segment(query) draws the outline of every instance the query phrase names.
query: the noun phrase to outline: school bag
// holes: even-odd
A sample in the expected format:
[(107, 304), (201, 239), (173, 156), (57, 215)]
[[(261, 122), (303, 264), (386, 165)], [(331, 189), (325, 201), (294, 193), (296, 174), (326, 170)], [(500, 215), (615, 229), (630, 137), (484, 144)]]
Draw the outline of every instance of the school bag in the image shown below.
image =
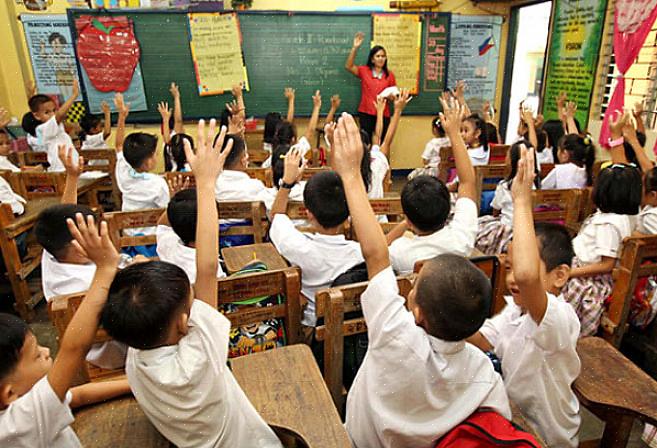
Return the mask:
[(476, 411), (464, 421), (455, 427), (437, 441), (435, 448), (481, 448), (496, 447), (519, 448), (540, 448), (538, 441), (529, 433), (524, 431), (493, 410), (489, 409), (481, 409)]

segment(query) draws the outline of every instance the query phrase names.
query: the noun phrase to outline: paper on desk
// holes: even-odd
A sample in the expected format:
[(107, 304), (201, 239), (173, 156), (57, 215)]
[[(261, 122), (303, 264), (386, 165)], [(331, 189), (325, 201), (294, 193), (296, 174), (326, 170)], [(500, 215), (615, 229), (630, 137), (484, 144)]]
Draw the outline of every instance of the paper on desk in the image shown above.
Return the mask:
[(80, 179), (96, 179), (101, 178), (107, 175), (108, 175), (108, 173), (100, 171), (85, 171), (87, 172), (83, 172), (80, 176)]

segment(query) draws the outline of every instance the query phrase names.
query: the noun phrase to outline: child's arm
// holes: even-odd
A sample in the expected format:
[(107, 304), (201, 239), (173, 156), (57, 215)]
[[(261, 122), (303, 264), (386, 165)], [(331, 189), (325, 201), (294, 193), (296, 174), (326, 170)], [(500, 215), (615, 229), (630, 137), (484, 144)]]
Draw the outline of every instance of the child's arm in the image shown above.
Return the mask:
[(406, 89), (402, 89), (399, 95), (394, 102), (394, 112), (383, 142), (380, 147), (381, 152), (389, 159), (390, 148), (396, 132), (403, 110), (412, 98), (408, 90)]
[[(304, 170), (305, 166), (302, 162), (304, 161), (299, 151), (295, 148), (289, 150), (285, 157), (284, 166), (283, 183), (290, 185), (296, 184), (300, 180)], [(290, 191), (289, 188), (280, 187), (278, 191), (270, 213), (272, 218), (277, 214), (286, 214)]]
[(171, 131), (169, 125), (171, 114), (169, 107), (167, 102), (159, 102), (157, 109), (161, 116), (162, 120), (162, 133), (163, 139), (165, 144), (170, 144), (171, 138)]
[(468, 116), (472, 113), (469, 108), (465, 99), (465, 95), (464, 93), (466, 88), (466, 84), (464, 80), (459, 80), (455, 88), (454, 92), (454, 96), (457, 100), (460, 106), (462, 107), (464, 116)]
[(641, 116), (644, 114), (644, 107), (642, 102), (636, 102), (632, 113), (636, 121), (637, 125), (636, 131), (646, 134), (645, 124)]
[[(630, 120), (629, 113), (624, 113), (616, 112), (616, 118), (612, 115), (609, 120), (610, 140), (617, 140), (623, 137), (623, 131)], [(623, 142), (619, 144), (612, 146), (609, 149), (611, 157), (612, 163), (624, 164), (628, 163), (625, 153)]]
[(535, 174), (535, 167), (534, 150), (522, 147), (517, 173), (513, 181), (512, 190), (514, 211), (513, 218), (513, 254), (512, 267), (515, 280), (521, 295), (524, 307), (535, 322), (540, 325), (547, 308), (547, 296), (540, 275), (540, 259), (537, 240), (534, 228), (532, 190)]
[(566, 102), (566, 114), (567, 134), (579, 134), (575, 120), (575, 115), (577, 108), (576, 103), (572, 102)]
[(558, 114), (561, 121), (565, 133), (568, 133), (567, 130), (568, 129), (565, 104), (567, 100), (567, 96), (565, 92), (562, 91), (559, 95), (555, 100)]
[[(174, 131), (179, 134), (184, 132), (183, 123), (183, 116), (180, 95), (178, 85), (172, 82), (170, 88), (170, 92), (174, 100), (174, 109), (173, 113), (174, 119)], [(168, 127), (168, 120), (167, 125)]]
[(634, 151), (642, 171), (646, 173), (654, 167), (653, 163), (648, 157), (644, 149), (641, 145), (638, 139), (637, 135), (637, 131), (632, 124), (629, 119), (622, 131), (624, 139), (629, 143)]
[(73, 88), (71, 97), (66, 100), (55, 113), (55, 116), (57, 123), (61, 123), (66, 117), (68, 110), (75, 101), (79, 95), (79, 85), (77, 79), (74, 78), (72, 88)]
[(452, 99), (448, 101), (441, 98), (441, 102), (443, 107), (443, 111), (440, 115), (441, 122), (450, 140), (455, 161), (456, 169), (459, 180), (458, 191), (459, 198), (470, 198), (477, 203), (476, 179), (475, 172), (470, 160), (467, 150), (460, 133), (460, 129), (462, 113), (462, 107)]
[(409, 230), (407, 221), (403, 220), (390, 230), (386, 235), (386, 240), (389, 247), (394, 241), (403, 236), (406, 231)]
[(534, 149), (536, 149), (538, 145), (538, 141), (536, 132), (535, 123), (532, 110), (527, 108), (524, 108), (521, 113), (521, 120), (527, 124), (529, 136), (529, 141)]
[(214, 191), (216, 181), (223, 169), (225, 160), (233, 145), (232, 138), (222, 152), (222, 148), (227, 131), (226, 127), (222, 127), (220, 135), (213, 147), (213, 140), (216, 134), (216, 121), (212, 119), (209, 126), (209, 130), (206, 135), (204, 120), (199, 121), (196, 152), (192, 151), (191, 146), (186, 139), (184, 143), (185, 154), (195, 176), (197, 192), (198, 212), (198, 221), (196, 233), (196, 261), (197, 275), (194, 287), (195, 297), (216, 308), (218, 289), (217, 280), (219, 228), (217, 206)]
[(295, 89), (289, 87), (285, 87), (284, 94), (288, 102), (288, 106), (286, 119), (289, 123), (293, 123), (294, 119), (295, 107)]
[(367, 265), (370, 280), (379, 273), (390, 266), (389, 254), (385, 236), (370, 205), (360, 170), (361, 161), (363, 156), (363, 148), (359, 129), (351, 115), (345, 113), (339, 120), (334, 137), (335, 141), (333, 159), (335, 169), (343, 181), (347, 201), (355, 231), (359, 238), (361, 249)]
[(0, 107), (0, 129), (2, 129), (6, 127), (11, 121), (11, 119), (8, 112), (5, 108)]
[(329, 123), (334, 121), (335, 114), (340, 106), (341, 102), (341, 100), (340, 96), (336, 94), (337, 95), (332, 95), (330, 99), (331, 103), (330, 109), (327, 115), (325, 120), (325, 124)]
[(69, 230), (74, 239), (73, 244), (78, 252), (96, 264), (96, 271), (90, 289), (69, 324), (62, 339), (59, 350), (52, 367), (47, 375), (50, 385), (62, 402), (72, 382), (78, 374), (78, 370), (94, 340), (102, 309), (107, 299), (109, 288), (115, 276), (119, 260), (119, 255), (110, 239), (106, 222), (101, 222), (99, 231), (92, 216), (87, 217), (86, 222), (82, 214), (76, 214), (76, 224), (70, 219), (66, 220)]
[(571, 269), (570, 274), (570, 278), (579, 277), (587, 277), (599, 275), (604, 274), (610, 274), (613, 270), (616, 263), (616, 258), (603, 256), (600, 262), (587, 265)]
[(111, 118), (111, 111), (107, 102), (103, 101), (101, 104), (101, 108), (104, 114), (104, 120), (103, 139), (108, 139), (111, 134), (111, 125), (112, 127)]
[(356, 55), (358, 51), (364, 40), (364, 33), (359, 32), (355, 34), (353, 41), (353, 45), (351, 49), (345, 64), (345, 69), (353, 74), (353, 75), (358, 76), (358, 67), (354, 63)]
[(238, 107), (238, 115), (244, 120), (246, 116), (245, 109), (245, 105), (243, 95), (243, 88), (242, 83), (232, 86), (232, 93), (237, 103)]
[(387, 99), (382, 97), (377, 96), (376, 101), (375, 99), (374, 104), (376, 111), (376, 119), (375, 128), (372, 137), (372, 145), (381, 145), (381, 136), (383, 132), (383, 118), (385, 109), (387, 106)]
[(115, 139), (115, 150), (120, 153), (123, 149), (123, 144), (125, 137), (125, 126), (127, 117), (129, 113), (129, 105), (125, 103), (122, 94), (118, 93), (115, 95), (114, 102), (115, 106), (118, 112), (117, 129)]
[(321, 95), (318, 89), (312, 97), (313, 103), (313, 108), (310, 120), (309, 121), (305, 136), (312, 148), (312, 140), (315, 134), (319, 119), (319, 115), (321, 107)]
[(78, 192), (78, 183), (79, 177), (83, 170), (84, 164), (84, 160), (82, 156), (79, 156), (77, 162), (74, 159), (73, 154), (75, 150), (72, 148), (68, 148), (64, 145), (58, 145), (58, 156), (64, 165), (66, 173), (66, 178), (64, 191), (61, 200), (61, 204), (77, 204)]
[(108, 381), (92, 382), (71, 388), (72, 398), (69, 406), (74, 409), (80, 407), (105, 401), (124, 395), (131, 393), (127, 379), (120, 379), (118, 380)]

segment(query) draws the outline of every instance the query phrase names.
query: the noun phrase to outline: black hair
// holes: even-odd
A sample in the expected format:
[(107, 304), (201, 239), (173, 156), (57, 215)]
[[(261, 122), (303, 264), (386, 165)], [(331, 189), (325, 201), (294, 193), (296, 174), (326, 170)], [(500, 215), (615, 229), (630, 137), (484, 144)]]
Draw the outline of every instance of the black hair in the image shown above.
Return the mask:
[(84, 142), (85, 137), (90, 134), (93, 129), (101, 123), (102, 119), (100, 116), (91, 114), (89, 113), (85, 113), (79, 122), (80, 126), (82, 132), (79, 133), (79, 138)]
[(574, 256), (574, 252), (571, 235), (566, 227), (560, 224), (548, 222), (537, 222), (534, 227), (536, 236), (539, 242), (539, 256), (546, 266), (546, 271), (549, 272), (561, 265), (571, 266), (572, 260)]
[(49, 102), (54, 102), (54, 100), (49, 96), (42, 94), (38, 94), (31, 97), (28, 101), (28, 105), (31, 112), (38, 112), (40, 106)]
[(76, 213), (80, 213), (84, 216), (95, 216), (94, 212), (88, 207), (84, 205), (72, 204), (58, 204), (47, 208), (39, 214), (35, 227), (35, 233), (37, 241), (43, 248), (58, 260), (64, 255), (64, 252), (73, 239), (71, 235), (66, 222), (69, 218), (75, 220)]
[(439, 116), (437, 116), (433, 118), (431, 123), (432, 131), (435, 130), (439, 137), (445, 137), (446, 133), (443, 127)]
[[(534, 148), (529, 141), (525, 140), (520, 140), (511, 146), (509, 150), (510, 166), (510, 170), (509, 174), (506, 179), (508, 188), (510, 190), (512, 186), (513, 179), (514, 179), (517, 173), (517, 169), (521, 154), (520, 149), (523, 144), (527, 149)], [(537, 162), (535, 159), (535, 175), (534, 184), (536, 189), (540, 189), (541, 182), (540, 177), (540, 170)]]
[(477, 114), (472, 114), (463, 120), (468, 121), (474, 125), (475, 129), (480, 131), (479, 142), (483, 147), (484, 151), (488, 151), (489, 148), (488, 143), (486, 128), (486, 122)]
[(492, 286), (487, 276), (471, 262), (466, 258), (452, 254), (442, 254), (424, 263), (416, 282), (415, 301), (422, 311), (427, 323), (426, 331), (431, 335), (445, 341), (460, 341), (472, 335), (478, 331), (485, 320), (489, 311), (492, 298)]
[(363, 179), (366, 189), (369, 192), (371, 189), (372, 178), (371, 161), (371, 143), (370, 136), (367, 132), (360, 128), (360, 135), (363, 146), (364, 151), (363, 156), (361, 160), (361, 175)]
[(184, 311), (189, 303), (190, 283), (187, 274), (178, 266), (162, 261), (151, 261), (131, 265), (117, 272), (109, 290), (107, 301), (101, 313), (101, 324), (111, 337), (131, 347), (144, 350), (158, 347), (164, 343), (171, 324), (180, 311)]
[(176, 134), (170, 138), (170, 144), (165, 144), (164, 149), (164, 155), (165, 169), (167, 172), (174, 171), (174, 162), (175, 164), (175, 171), (184, 171), (187, 160), (184, 148), (184, 142), (185, 140), (189, 141), (192, 150), (194, 150), (194, 143), (193, 139), (190, 135), (181, 133), (182, 134)]
[(280, 113), (276, 112), (270, 112), (265, 116), (265, 120), (263, 137), (263, 141), (269, 144), (273, 144), (274, 138), (275, 133), (278, 125), (282, 119)]
[[(227, 156), (224, 165), (225, 169), (231, 169), (235, 167), (244, 156), (246, 149), (246, 144), (244, 139), (240, 136), (236, 134), (226, 134), (221, 150), (223, 151), (231, 138), (233, 140), (233, 144), (232, 148), (230, 152)], [(216, 144), (220, 134), (216, 134), (215, 138), (213, 143)]]
[(643, 190), (641, 174), (637, 168), (628, 164), (614, 164), (603, 169), (597, 177), (595, 183), (593, 190), (593, 202), (602, 213), (613, 213), (625, 215), (634, 215), (638, 214), (642, 198)]
[(443, 227), (449, 215), (451, 205), (449, 191), (443, 182), (432, 176), (424, 175), (420, 175), (407, 182), (402, 191), (401, 196), (401, 202), (404, 213), (409, 221), (422, 232), (435, 232)]
[(54, 41), (59, 40), (61, 44), (65, 44), (68, 42), (67, 41), (63, 35), (59, 33), (55, 32), (54, 32), (49, 35), (48, 41), (51, 45)]
[(167, 217), (170, 224), (175, 233), (179, 236), (185, 245), (188, 245), (196, 240), (197, 218), (197, 189), (185, 189), (177, 192), (171, 199), (167, 208)]
[(325, 228), (334, 228), (345, 222), (349, 215), (343, 183), (339, 175), (335, 171), (319, 172), (311, 177), (305, 186), (303, 194), (305, 207), (313, 214), (320, 225)]
[(645, 173), (644, 180), (644, 191), (646, 192), (657, 191), (657, 166)]
[(39, 110), (40, 106), (49, 102), (53, 102), (52, 98), (46, 95), (41, 94), (37, 94), (29, 99), (28, 104), (30, 111), (24, 114), (22, 118), (21, 125), (24, 131), (32, 136), (36, 137), (36, 127), (43, 123), (43, 122), (36, 118), (33, 113), (37, 112)]
[(0, 313), (0, 383), (13, 372), (20, 360), (20, 354), (24, 345), (26, 337), (30, 331), (29, 327), (26, 322), (16, 316), (6, 313)]
[(222, 111), (220, 118), (219, 128), (220, 130), (222, 126), (224, 126), (228, 129), (230, 119), (232, 116), (231, 112), (226, 108), (225, 107)]
[(134, 170), (140, 169), (144, 162), (155, 154), (158, 139), (154, 135), (142, 132), (136, 132), (127, 136), (123, 144), (123, 153), (126, 160)]
[[(640, 171), (642, 170), (635, 152), (633, 147), (628, 141), (624, 141), (623, 145), (624, 147), (624, 151), (626, 159), (629, 163), (635, 164)], [(636, 132), (638, 142), (641, 147), (644, 147), (646, 142), (646, 135), (641, 132)]]
[(486, 140), (488, 144), (497, 144), (499, 143), (498, 138), (498, 130), (496, 126), (492, 123), (488, 122), (484, 122), (485, 129), (484, 133), (486, 134)]
[(587, 185), (592, 185), (592, 170), (595, 159), (595, 150), (592, 139), (589, 135), (582, 136), (577, 134), (566, 134), (559, 142), (558, 148), (569, 152), (569, 162), (573, 163), (579, 167), (583, 167), (586, 168), (587, 176)]
[(291, 145), (296, 138), (296, 126), (288, 121), (286, 120), (280, 120), (276, 126), (273, 138), (272, 143), (275, 146), (286, 144)]
[(276, 146), (272, 153), (272, 160), (271, 164), (272, 170), (272, 174), (274, 186), (278, 188), (280, 179), (282, 179), (284, 172), (285, 161), (284, 157), (286, 156), (289, 151), (291, 147), (289, 144), (283, 144)]
[[(387, 56), (387, 53), (384, 47), (379, 45), (375, 45), (369, 52), (366, 65), (371, 69), (373, 69), (374, 65), (374, 64), (372, 60), (374, 56), (378, 51), (382, 50), (386, 52), (386, 56)], [(382, 68), (382, 71), (384, 72), (386, 79), (389, 75), (389, 73), (387, 65), (387, 58), (386, 58), (386, 62), (384, 64)]]

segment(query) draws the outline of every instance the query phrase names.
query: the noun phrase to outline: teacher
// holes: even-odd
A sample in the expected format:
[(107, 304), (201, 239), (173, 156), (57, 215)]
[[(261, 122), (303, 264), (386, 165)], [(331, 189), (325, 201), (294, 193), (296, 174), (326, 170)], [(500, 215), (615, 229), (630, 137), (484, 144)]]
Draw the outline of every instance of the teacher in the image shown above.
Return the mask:
[[(354, 36), (353, 45), (345, 64), (346, 69), (361, 80), (361, 97), (358, 109), (361, 130), (365, 130), (371, 139), (376, 123), (376, 111), (375, 104), (377, 96), (380, 93), (387, 87), (396, 86), (396, 81), (393, 73), (387, 68), (387, 57), (385, 49), (378, 45), (373, 47), (370, 51), (368, 57), (367, 64), (363, 66), (358, 66), (354, 65), (355, 56), (364, 40), (364, 34), (360, 31)], [(390, 107), (386, 106), (384, 113), (384, 125), (381, 137), (382, 142), (385, 135), (390, 121)]]

